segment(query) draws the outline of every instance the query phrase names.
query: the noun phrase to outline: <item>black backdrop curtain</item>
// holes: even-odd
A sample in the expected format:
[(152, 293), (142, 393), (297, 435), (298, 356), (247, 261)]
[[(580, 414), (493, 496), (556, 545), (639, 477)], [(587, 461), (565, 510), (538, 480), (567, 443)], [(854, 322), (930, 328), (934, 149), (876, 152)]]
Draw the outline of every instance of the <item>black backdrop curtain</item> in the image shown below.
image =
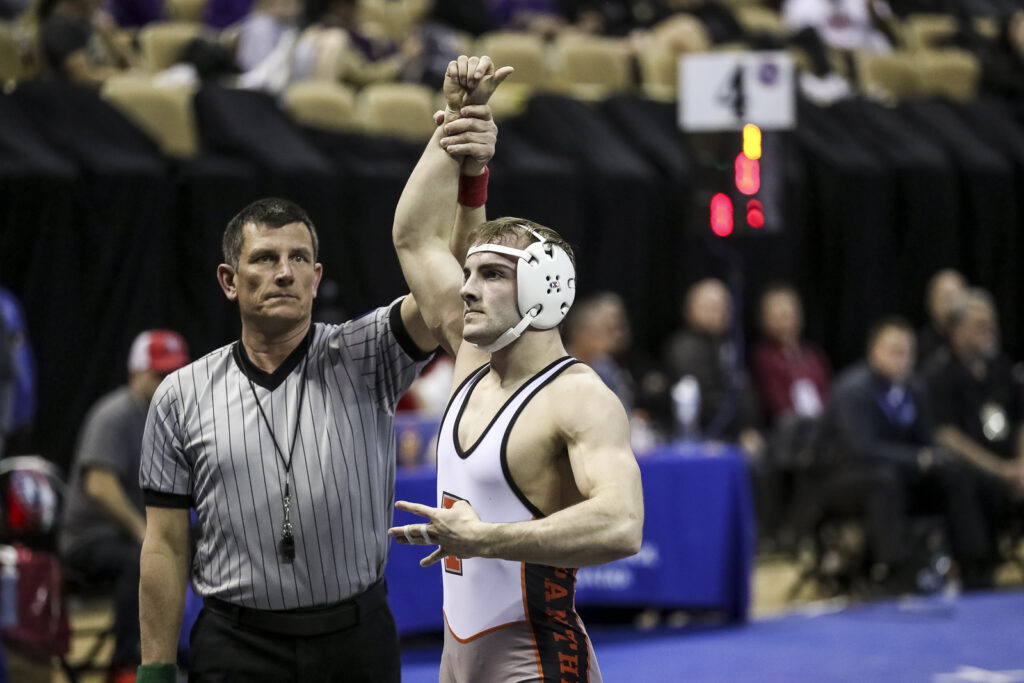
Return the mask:
[[(223, 226), (244, 204), (266, 195), (284, 196), (303, 204), (320, 230), (327, 287), (317, 305), (322, 313), (355, 315), (391, 300), (405, 290), (389, 239), (394, 207), (422, 146), (407, 142), (299, 129), (268, 96), (206, 87), (194, 99), (204, 151), (192, 161), (172, 161), (95, 93), (58, 83), (30, 83), (0, 97), (0, 283), (24, 302), (39, 369), (40, 407), (34, 430), (21, 445), (67, 465), (81, 419), (97, 396), (124, 381), (127, 346), (140, 330), (161, 325), (182, 331), (197, 357), (237, 337), (239, 320), (215, 282)], [(888, 108), (857, 99), (826, 109), (800, 103), (798, 130), (781, 137), (785, 226), (762, 235), (740, 230), (728, 240), (744, 263), (744, 318), (752, 323), (758, 289), (771, 280), (794, 281), (805, 296), (809, 334), (840, 366), (860, 356), (865, 328), (877, 316), (899, 312), (921, 323), (925, 280), (938, 268), (952, 266), (993, 291), (1000, 305), (1007, 349), (1017, 359), (1024, 350), (1024, 320), (1016, 299), (1023, 283), (1020, 263), (1024, 188), (1024, 131), (1020, 109), (990, 100), (964, 105), (928, 101)], [(581, 296), (608, 289), (620, 293), (628, 304), (639, 353), (656, 356), (665, 337), (679, 323), (679, 302), (686, 285), (701, 277), (726, 275), (725, 265), (692, 197), (699, 172), (676, 125), (676, 106), (624, 95), (593, 105), (553, 96), (536, 97), (521, 117), (500, 122), (498, 155), (493, 162), (488, 215), (519, 215), (559, 229), (579, 250)]]

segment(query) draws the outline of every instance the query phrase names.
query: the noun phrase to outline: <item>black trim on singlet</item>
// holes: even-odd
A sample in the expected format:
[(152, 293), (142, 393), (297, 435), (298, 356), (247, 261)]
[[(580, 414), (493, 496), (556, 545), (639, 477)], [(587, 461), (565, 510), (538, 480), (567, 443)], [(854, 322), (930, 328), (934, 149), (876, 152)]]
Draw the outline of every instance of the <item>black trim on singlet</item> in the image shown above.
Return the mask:
[(491, 419), (487, 426), (469, 449), (463, 450), (459, 440), (459, 427), (465, 408), (471, 397), (474, 390), (484, 375), (481, 375), (466, 394), (453, 425), (453, 440), (456, 452), (460, 458), (464, 460), (470, 456), (483, 440), (499, 417), (503, 414), (509, 404), (531, 385), (534, 380), (570, 356), (563, 356), (546, 366), (531, 377), (509, 397)]
[[(450, 411), (452, 404), (466, 385), (482, 370), (489, 367), (489, 363), (485, 363), (470, 372), (452, 393), (443, 413), (440, 423), (440, 434), (443, 434), (444, 425)], [(457, 447), (457, 433), (454, 439)], [(437, 465), (435, 461), (435, 470)]]
[[(512, 417), (506, 429), (501, 442), (499, 455), (502, 472), (509, 487), (524, 506), (538, 519), (546, 516), (539, 508), (532, 503), (516, 484), (509, 469), (507, 458), (507, 447), (511, 432), (519, 416), (533, 397), (570, 367), (580, 362), (574, 358), (555, 372), (537, 387), (530, 397), (520, 405)], [(560, 361), (568, 357), (563, 357)]]
[(176, 494), (158, 491), (149, 488), (143, 490), (144, 505), (151, 507), (182, 509), (187, 509), (192, 507), (192, 500), (190, 495), (184, 494)]
[(308, 349), (315, 332), (315, 324), (311, 323), (307, 334), (299, 344), (286, 358), (279, 367), (271, 373), (266, 372), (255, 365), (248, 357), (243, 344), (239, 341), (234, 343), (232, 349), (232, 355), (240, 370), (255, 383), (266, 389), (273, 391), (281, 385), (302, 360)]
[(401, 311), (402, 299), (393, 304), (389, 312), (389, 320), (392, 333), (399, 345), (411, 359), (418, 362), (428, 360), (438, 348), (436, 345), (432, 350), (425, 351), (419, 348), (409, 333), (405, 325), (401, 315)]

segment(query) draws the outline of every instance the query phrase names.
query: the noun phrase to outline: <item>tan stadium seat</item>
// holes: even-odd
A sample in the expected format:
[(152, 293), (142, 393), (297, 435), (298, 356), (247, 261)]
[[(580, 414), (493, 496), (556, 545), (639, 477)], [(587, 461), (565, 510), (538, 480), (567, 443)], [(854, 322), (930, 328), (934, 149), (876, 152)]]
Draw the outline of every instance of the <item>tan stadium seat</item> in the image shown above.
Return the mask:
[(508, 31), (497, 31), (480, 36), (471, 54), (490, 56), (497, 67), (513, 65), (515, 71), (494, 94), (491, 101), (492, 110), (496, 119), (506, 118), (522, 112), (531, 96), (534, 92), (548, 88), (550, 83), (550, 73), (547, 61), (547, 53), (542, 39), (536, 35), (522, 32)]
[(856, 71), (858, 75), (860, 88), (866, 95), (891, 103), (904, 99), (916, 97), (921, 94), (920, 78), (916, 64), (917, 55), (906, 52), (896, 52), (889, 54), (879, 54), (864, 52), (855, 53)]
[(554, 48), (555, 80), (561, 88), (580, 99), (597, 100), (616, 92), (630, 89), (633, 85), (631, 64), (625, 43), (621, 40), (608, 38), (576, 35), (566, 35), (556, 41)]
[(17, 79), (21, 76), (21, 61), (19, 56), (12, 26), (5, 22), (0, 22), (0, 83), (5, 81)]
[(516, 71), (505, 84), (515, 83), (538, 88), (546, 86), (549, 80), (549, 74), (543, 40), (538, 35), (511, 31), (500, 31), (482, 35), (478, 38), (474, 54), (490, 56), (497, 67), (512, 65)]
[(923, 95), (940, 96), (963, 102), (971, 100), (976, 96), (981, 73), (980, 61), (968, 51), (950, 49), (948, 50), (927, 50), (916, 53), (917, 61), (920, 77), (920, 88)]
[(152, 73), (164, 70), (178, 62), (186, 45), (193, 39), (199, 36), (202, 30), (199, 24), (187, 22), (162, 22), (148, 25), (141, 29), (139, 37), (144, 67)]
[(371, 134), (398, 137), (414, 141), (423, 141), (429, 138), (435, 128), (433, 118), (436, 102), (434, 91), (424, 86), (398, 83), (370, 84), (361, 90), (356, 100), (357, 115), (363, 130)]
[(787, 35), (788, 31), (779, 13), (766, 7), (756, 6), (738, 6), (733, 10), (736, 20), (746, 33), (765, 33), (780, 37)]
[(695, 16), (679, 13), (661, 22), (650, 31), (650, 38), (640, 57), (640, 68), (642, 79), (642, 87), (646, 95), (654, 99), (670, 101), (676, 99), (678, 87), (678, 63), (680, 56), (685, 54), (706, 52), (712, 46), (706, 28)]
[(207, 5), (207, 0), (166, 0), (164, 5), (166, 16), (172, 21), (197, 23), (201, 22)]
[(156, 86), (147, 79), (134, 76), (119, 76), (107, 80), (101, 90), (102, 97), (119, 110), (157, 143), (163, 153), (169, 156), (180, 158), (192, 158), (199, 152), (198, 132), (193, 104), (193, 89), (186, 86)]
[(988, 40), (996, 40), (1000, 32), (1000, 27), (998, 22), (995, 18), (989, 17), (978, 17), (974, 19), (974, 29), (977, 34)]
[(357, 127), (354, 92), (349, 88), (334, 82), (310, 80), (297, 83), (289, 87), (284, 94), (284, 105), (289, 114), (295, 121), (304, 126), (338, 132), (351, 131)]
[(914, 51), (928, 49), (936, 47), (945, 39), (955, 34), (957, 29), (956, 22), (952, 16), (939, 14), (914, 14), (906, 17), (902, 25), (902, 35), (907, 50)]
[(402, 40), (414, 26), (423, 20), (430, 8), (430, 0), (361, 0), (358, 5), (358, 22), (362, 30), (369, 33), (380, 32), (383, 36), (396, 42)]

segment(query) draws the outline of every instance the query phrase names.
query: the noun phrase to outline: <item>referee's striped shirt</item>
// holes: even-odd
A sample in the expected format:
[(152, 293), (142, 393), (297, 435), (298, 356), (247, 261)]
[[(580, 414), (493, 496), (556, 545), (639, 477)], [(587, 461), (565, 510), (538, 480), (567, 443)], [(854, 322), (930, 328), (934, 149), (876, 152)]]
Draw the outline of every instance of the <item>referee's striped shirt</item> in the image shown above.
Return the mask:
[[(426, 360), (405, 331), (397, 302), (339, 326), (313, 325), (308, 336), (272, 375), (252, 366), (240, 343), (222, 347), (165, 378), (151, 404), (144, 436), (140, 480), (147, 506), (195, 508), (198, 516), (198, 538), (191, 573), (197, 593), (252, 608), (276, 610), (330, 605), (365, 590), (382, 576), (389, 544), (386, 532), (392, 521), (396, 453), (393, 419), (396, 404)], [(285, 470), (250, 388), (243, 363), (254, 381), (257, 395), (279, 445), (287, 458), (298, 411), (301, 423), (291, 462), (291, 518), (296, 545), (294, 563), (283, 563), (278, 551), (283, 519), (282, 492)], [(306, 390), (298, 407), (305, 361)]]

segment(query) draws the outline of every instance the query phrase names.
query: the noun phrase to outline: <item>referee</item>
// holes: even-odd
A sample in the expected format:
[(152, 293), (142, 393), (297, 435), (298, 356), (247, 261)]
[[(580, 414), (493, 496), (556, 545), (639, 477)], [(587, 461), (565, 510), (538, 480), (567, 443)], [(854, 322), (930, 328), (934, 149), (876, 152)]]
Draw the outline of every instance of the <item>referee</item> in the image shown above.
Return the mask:
[[(387, 682), (401, 679), (398, 641), (383, 579), (392, 516), (396, 456), (393, 422), (394, 407), (436, 345), (411, 295), (338, 327), (311, 323), (311, 308), (322, 273), (315, 228), (301, 207), (279, 198), (253, 202), (229, 222), (223, 237), (224, 263), (218, 267), (218, 280), (228, 299), (239, 303), (242, 338), (169, 375), (156, 392), (145, 428), (140, 475), (146, 505), (147, 527), (141, 557), (140, 610), (142, 657), (138, 681), (173, 681), (186, 582), (190, 578), (206, 604), (191, 632), (191, 681), (322, 681)], [(473, 139), (460, 146), (489, 161), (497, 134), (490, 120), (474, 119)], [(189, 507), (197, 512), (198, 526), (194, 555), (189, 556)]]

